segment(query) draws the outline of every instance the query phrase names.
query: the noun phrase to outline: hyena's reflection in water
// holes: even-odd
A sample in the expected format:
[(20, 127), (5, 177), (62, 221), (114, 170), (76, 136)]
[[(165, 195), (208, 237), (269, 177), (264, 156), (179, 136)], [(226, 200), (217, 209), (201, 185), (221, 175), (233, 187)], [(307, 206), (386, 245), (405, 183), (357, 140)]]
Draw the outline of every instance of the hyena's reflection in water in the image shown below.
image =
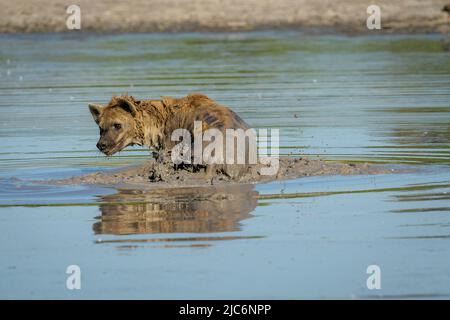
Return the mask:
[(120, 190), (115, 194), (102, 197), (100, 207), (101, 215), (93, 226), (94, 232), (98, 234), (111, 234), (116, 235), (168, 233), (208, 233), (240, 231), (240, 221), (252, 217), (251, 212), (256, 208), (258, 192), (254, 190), (254, 185), (235, 185), (229, 186), (182, 188), (159, 190)]

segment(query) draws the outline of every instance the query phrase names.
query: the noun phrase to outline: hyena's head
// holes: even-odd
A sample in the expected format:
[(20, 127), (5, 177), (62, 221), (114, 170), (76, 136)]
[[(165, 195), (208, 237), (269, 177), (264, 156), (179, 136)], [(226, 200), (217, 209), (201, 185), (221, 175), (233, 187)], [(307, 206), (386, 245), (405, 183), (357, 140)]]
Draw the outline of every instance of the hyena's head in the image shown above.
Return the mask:
[(137, 112), (137, 108), (132, 98), (126, 97), (114, 97), (111, 101), (108, 106), (103, 106), (95, 104), (89, 104), (89, 108), (92, 115), (100, 130), (100, 137), (97, 144), (97, 148), (108, 157), (120, 151), (126, 147), (135, 143), (136, 131), (136, 122), (135, 117)]

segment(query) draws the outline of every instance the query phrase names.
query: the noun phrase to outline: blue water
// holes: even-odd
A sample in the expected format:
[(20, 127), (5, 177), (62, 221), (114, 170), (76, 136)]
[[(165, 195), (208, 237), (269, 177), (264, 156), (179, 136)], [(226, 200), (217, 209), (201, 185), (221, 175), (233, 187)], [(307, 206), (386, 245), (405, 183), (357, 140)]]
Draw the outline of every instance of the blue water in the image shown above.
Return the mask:
[[(222, 34), (56, 35), (0, 36), (0, 298), (226, 298), (449, 298), (450, 180), (450, 58), (439, 35), (356, 37), (318, 35), (308, 36), (294, 31)], [(140, 98), (156, 98), (162, 95), (183, 96), (191, 92), (202, 92), (234, 110), (255, 128), (280, 128), (281, 155), (306, 155), (327, 160), (372, 162), (407, 168), (405, 173), (368, 176), (322, 176), (250, 186), (149, 191), (79, 186), (56, 186), (31, 183), (35, 180), (59, 178), (137, 164), (149, 158), (148, 151), (133, 147), (108, 160), (94, 149), (99, 132), (88, 111), (88, 102), (106, 103), (112, 95), (128, 93)], [(75, 264), (81, 268), (81, 290), (66, 289), (66, 267)], [(368, 290), (366, 267), (376, 264), (381, 268), (381, 290)]]

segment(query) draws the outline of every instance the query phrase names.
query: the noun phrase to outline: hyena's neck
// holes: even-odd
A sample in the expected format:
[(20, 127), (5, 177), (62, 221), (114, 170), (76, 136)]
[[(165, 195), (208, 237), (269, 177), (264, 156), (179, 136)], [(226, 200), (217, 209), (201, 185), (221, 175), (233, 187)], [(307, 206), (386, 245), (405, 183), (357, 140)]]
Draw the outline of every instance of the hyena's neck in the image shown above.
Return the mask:
[(170, 109), (166, 108), (160, 101), (149, 100), (147, 101), (143, 101), (139, 108), (139, 113), (135, 116), (136, 124), (136, 144), (149, 147), (151, 149), (156, 150), (160, 150), (164, 148), (164, 134), (166, 123), (170, 119), (171, 113)]

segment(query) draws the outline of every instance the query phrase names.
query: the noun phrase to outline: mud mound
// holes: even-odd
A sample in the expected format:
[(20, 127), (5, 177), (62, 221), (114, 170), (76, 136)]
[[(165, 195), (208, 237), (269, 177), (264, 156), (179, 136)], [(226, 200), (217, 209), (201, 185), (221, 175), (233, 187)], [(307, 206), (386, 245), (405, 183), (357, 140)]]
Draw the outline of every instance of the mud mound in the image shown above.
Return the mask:
[(375, 174), (392, 173), (399, 170), (380, 165), (360, 164), (353, 164), (331, 163), (320, 160), (313, 160), (306, 158), (294, 158), (286, 157), (280, 158), (278, 174), (270, 176), (261, 175), (260, 171), (263, 165), (256, 165), (252, 166), (242, 175), (237, 178), (233, 179), (223, 174), (219, 173), (212, 178), (206, 175), (205, 170), (199, 170), (194, 172), (192, 168), (176, 169), (170, 164), (164, 164), (151, 160), (138, 167), (135, 167), (113, 172), (101, 172), (59, 180), (45, 181), (48, 183), (61, 185), (78, 184), (119, 185), (125, 184), (168, 185), (203, 185), (207, 184), (211, 185), (233, 183), (258, 183), (279, 180), (291, 179), (308, 176), (329, 175), (344, 175)]

